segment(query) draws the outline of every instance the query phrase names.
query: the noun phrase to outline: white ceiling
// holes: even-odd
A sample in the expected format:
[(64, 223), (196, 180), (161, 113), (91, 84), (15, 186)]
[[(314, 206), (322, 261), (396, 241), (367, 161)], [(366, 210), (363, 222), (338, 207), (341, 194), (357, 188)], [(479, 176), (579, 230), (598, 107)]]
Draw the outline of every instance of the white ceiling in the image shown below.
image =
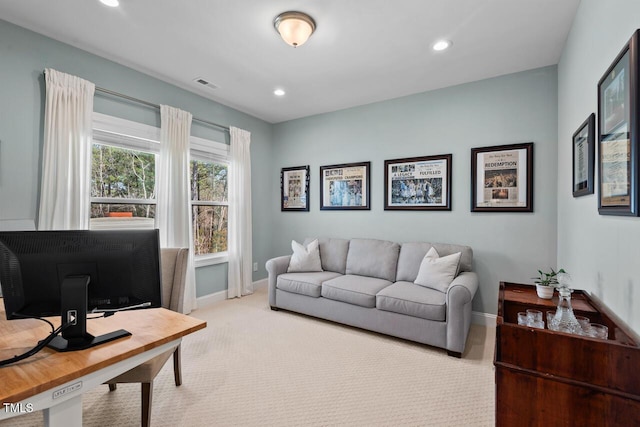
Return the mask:
[[(580, 0), (181, 0), (120, 0), (120, 8), (109, 8), (94, 0), (0, 0), (0, 18), (128, 66), (223, 104), (274, 123), (554, 64), (558, 62)], [(310, 14), (317, 22), (317, 29), (305, 46), (294, 49), (280, 39), (273, 26), (275, 15), (288, 10), (298, 10)], [(453, 40), (453, 47), (446, 52), (434, 53), (430, 47), (439, 37)], [(219, 87), (213, 91), (192, 81), (200, 76)], [(280, 99), (273, 95), (274, 88), (283, 88), (287, 94)]]

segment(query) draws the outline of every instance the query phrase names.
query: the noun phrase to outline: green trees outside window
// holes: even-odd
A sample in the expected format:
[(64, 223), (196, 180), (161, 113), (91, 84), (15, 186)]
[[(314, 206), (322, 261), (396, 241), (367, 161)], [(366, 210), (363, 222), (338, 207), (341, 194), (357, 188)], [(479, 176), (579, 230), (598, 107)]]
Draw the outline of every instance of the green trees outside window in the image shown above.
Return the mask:
[[(91, 192), (91, 228), (152, 228), (154, 224), (156, 200), (155, 178), (157, 154), (94, 143), (92, 151)], [(192, 225), (195, 256), (227, 251), (228, 199), (227, 185), (228, 169), (225, 164), (202, 160), (194, 160), (190, 162)]]

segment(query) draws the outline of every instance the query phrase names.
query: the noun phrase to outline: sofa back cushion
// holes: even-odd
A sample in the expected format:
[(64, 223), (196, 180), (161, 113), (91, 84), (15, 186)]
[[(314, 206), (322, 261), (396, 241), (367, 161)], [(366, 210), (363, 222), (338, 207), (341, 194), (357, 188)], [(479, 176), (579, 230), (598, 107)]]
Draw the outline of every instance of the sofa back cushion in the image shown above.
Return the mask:
[(467, 246), (451, 244), (416, 242), (402, 243), (398, 260), (397, 271), (397, 280), (413, 282), (416, 280), (423, 259), (430, 248), (434, 246), (440, 257), (444, 257), (461, 251), (461, 255), (458, 272), (467, 271), (472, 271), (472, 266), (473, 252), (471, 247)]
[[(393, 282), (396, 280), (396, 272), (400, 247), (398, 243), (387, 241), (372, 239), (351, 239), (349, 246), (346, 268), (346, 274), (352, 274), (364, 276), (380, 278)], [(420, 263), (418, 261), (418, 268)]]
[[(349, 248), (349, 239), (325, 238), (318, 238), (320, 253), (321, 263), (323, 271), (330, 271), (345, 274), (347, 261), (347, 255)], [(317, 238), (306, 238), (304, 242), (305, 246)]]

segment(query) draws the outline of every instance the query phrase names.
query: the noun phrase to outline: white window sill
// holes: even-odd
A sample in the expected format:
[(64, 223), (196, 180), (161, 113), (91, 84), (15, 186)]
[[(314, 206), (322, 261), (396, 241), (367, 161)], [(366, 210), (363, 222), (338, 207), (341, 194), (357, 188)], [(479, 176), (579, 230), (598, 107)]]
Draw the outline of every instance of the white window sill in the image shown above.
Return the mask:
[(223, 252), (221, 253), (212, 254), (206, 255), (199, 255), (195, 257), (194, 262), (196, 268), (206, 266), (220, 264), (228, 262), (228, 252)]

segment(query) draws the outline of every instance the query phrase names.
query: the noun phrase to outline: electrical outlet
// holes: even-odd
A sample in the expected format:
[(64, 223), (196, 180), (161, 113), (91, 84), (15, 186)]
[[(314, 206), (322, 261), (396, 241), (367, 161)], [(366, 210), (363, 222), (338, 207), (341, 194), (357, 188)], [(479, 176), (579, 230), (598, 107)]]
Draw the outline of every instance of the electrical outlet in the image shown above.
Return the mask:
[(256, 272), (258, 271), (258, 264), (259, 263), (255, 262), (253, 264), (253, 271)]

